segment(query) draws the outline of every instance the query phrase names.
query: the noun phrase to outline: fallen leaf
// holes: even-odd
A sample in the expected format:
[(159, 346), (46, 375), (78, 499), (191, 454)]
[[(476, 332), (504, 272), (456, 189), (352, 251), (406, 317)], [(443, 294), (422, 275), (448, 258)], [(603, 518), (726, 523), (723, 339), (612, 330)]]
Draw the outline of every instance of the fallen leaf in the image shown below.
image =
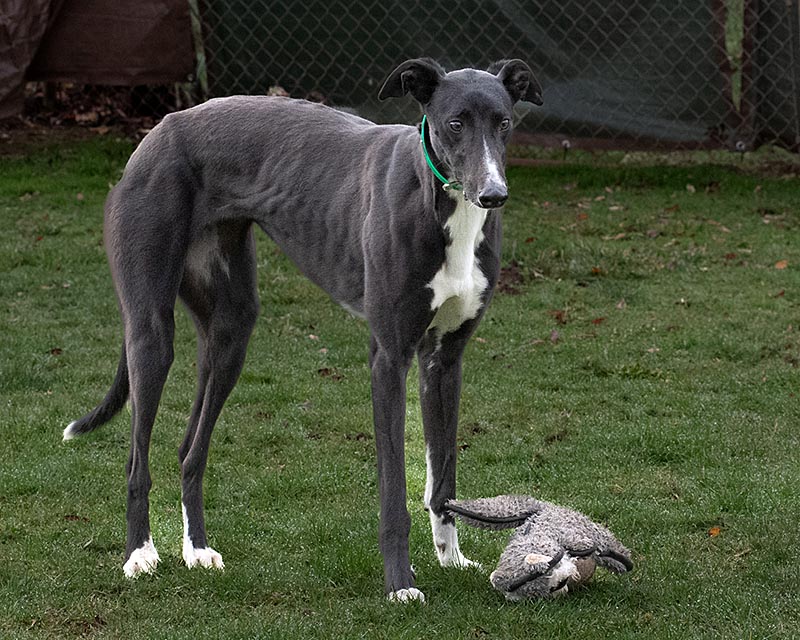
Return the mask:
[(660, 348), (654, 347), (647, 349), (647, 352), (650, 353), (656, 353), (660, 352)]
[(344, 376), (340, 374), (333, 368), (324, 367), (317, 370), (318, 373), (321, 377), (330, 378), (331, 380), (338, 381), (342, 380)]
[(86, 523), (90, 522), (88, 518), (74, 514), (68, 514), (64, 516), (64, 520), (68, 521), (77, 522), (82, 522)]
[(591, 270), (593, 275), (603, 275), (603, 271), (601, 267), (597, 266), (591, 268), (593, 269)]
[(782, 290), (772, 296), (774, 298), (780, 298), (785, 296), (785, 290)]
[(497, 284), (498, 290), (503, 293), (513, 295), (518, 295), (522, 292), (519, 287), (525, 282), (525, 276), (521, 267), (517, 261), (512, 259), (508, 265), (501, 268)]
[(680, 210), (680, 205), (678, 204), (674, 204), (674, 205), (664, 208), (665, 212), (676, 212)]
[(616, 305), (616, 309), (618, 310), (622, 310), (626, 308), (626, 302), (624, 298), (623, 297)]
[(691, 194), (692, 194), (696, 193), (696, 189), (694, 185), (690, 184), (687, 184), (686, 187), (686, 191)]
[(50, 354), (54, 356), (58, 356), (62, 355), (63, 351), (63, 349), (59, 348), (54, 348), (50, 350)]
[(788, 261), (784, 259), (777, 262), (774, 264), (775, 269), (782, 270), (786, 269), (789, 265)]
[(720, 535), (722, 530), (720, 526), (715, 526), (711, 528), (710, 528), (708, 532), (709, 536), (712, 537), (716, 537)]
[(594, 200), (598, 202), (603, 201), (607, 198), (605, 197), (607, 196), (601, 195), (594, 197)]
[(85, 198), (84, 194), (80, 192), (78, 194), (77, 192), (76, 199), (79, 201), (83, 201)]
[(528, 244), (535, 242), (537, 239), (538, 238), (532, 236), (525, 239), (525, 243)]
[(318, 341), (319, 339), (319, 337), (313, 334), (309, 334), (308, 337), (311, 340)]
[(608, 209), (610, 211), (619, 211), (623, 210), (624, 207), (620, 205), (611, 205), (613, 206), (609, 206)]
[(549, 310), (547, 313), (556, 320), (557, 323), (563, 325), (567, 324), (568, 320), (566, 310), (557, 309), (555, 310)]
[(627, 234), (623, 232), (622, 232), (612, 236), (603, 236), (602, 240), (609, 241), (616, 241), (621, 240), (625, 238)]
[(557, 330), (553, 330), (550, 335), (550, 339), (551, 343), (555, 344), (559, 342), (560, 338), (560, 334)]
[(487, 342), (488, 341), (484, 338), (480, 337), (475, 337), (474, 340), (479, 343), (482, 344), (486, 344)]
[(593, 319), (592, 318), (591, 323), (594, 325), (598, 325), (598, 326), (604, 323), (606, 319), (605, 317), (598, 317)]
[(576, 217), (578, 221), (584, 221), (588, 220), (589, 216), (587, 213), (579, 213)]

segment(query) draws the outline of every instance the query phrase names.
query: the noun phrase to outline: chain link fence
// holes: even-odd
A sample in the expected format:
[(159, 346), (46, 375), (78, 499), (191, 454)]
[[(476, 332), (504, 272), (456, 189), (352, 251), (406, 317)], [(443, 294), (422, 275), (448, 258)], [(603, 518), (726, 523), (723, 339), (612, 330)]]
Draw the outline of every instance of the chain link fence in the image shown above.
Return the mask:
[(203, 0), (196, 8), (205, 61), (203, 90), (210, 96), (238, 93), (284, 93), (351, 109), (378, 122), (419, 120), (419, 108), (411, 102), (378, 104), (376, 94), (386, 74), (398, 63), (409, 57), (431, 56), (450, 69), (466, 66), (484, 67), (498, 58), (523, 58), (533, 67), (545, 89), (545, 105), (540, 108), (520, 104), (518, 129), (527, 141), (559, 145), (564, 138), (609, 146), (622, 146), (749, 149), (766, 142), (797, 150), (800, 142), (800, 81), (798, 0), (609, 0), (544, 0), (536, 3), (513, 0), (450, 2), (406, 2), (386, 0), (382, 2)]
[(526, 144), (599, 148), (725, 148), (743, 151), (768, 143), (800, 152), (800, 0), (542, 0), (535, 2), (500, 0), (458, 2), (401, 0), (345, 2), (341, 0), (189, 0), (197, 72), (186, 82), (155, 93), (159, 114), (213, 97), (235, 94), (285, 94), (348, 109), (377, 122), (419, 122), (420, 108), (410, 99), (379, 103), (376, 96), (385, 76), (404, 59), (425, 56), (436, 58), (447, 70), (468, 66), (483, 67), (500, 58), (521, 58), (531, 65), (544, 88), (544, 107), (518, 104), (517, 141)]

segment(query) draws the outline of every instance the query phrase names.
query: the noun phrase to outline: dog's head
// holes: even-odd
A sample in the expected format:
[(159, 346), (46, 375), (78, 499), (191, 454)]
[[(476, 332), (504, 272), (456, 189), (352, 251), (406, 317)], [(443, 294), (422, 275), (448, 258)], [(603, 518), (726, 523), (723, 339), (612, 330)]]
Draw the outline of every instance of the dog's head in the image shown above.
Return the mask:
[(505, 173), (506, 146), (511, 135), (514, 103), (523, 100), (542, 105), (542, 89), (528, 65), (520, 60), (503, 60), (491, 65), (487, 71), (464, 69), (447, 73), (433, 60), (423, 58), (405, 61), (391, 73), (380, 90), (379, 98), (383, 99), (411, 94), (422, 106), (427, 126), (426, 136), (430, 150), (449, 179), (462, 185), (465, 197), (477, 206), (488, 209), (502, 206), (508, 195)]

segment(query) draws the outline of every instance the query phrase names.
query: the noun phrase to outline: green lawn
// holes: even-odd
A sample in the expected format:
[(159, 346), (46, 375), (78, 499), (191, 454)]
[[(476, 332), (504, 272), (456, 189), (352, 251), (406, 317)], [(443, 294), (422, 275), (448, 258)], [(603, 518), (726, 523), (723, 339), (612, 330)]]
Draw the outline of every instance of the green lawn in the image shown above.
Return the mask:
[[(102, 202), (133, 146), (127, 141), (102, 138), (34, 151), (25, 158), (0, 158), (0, 403), (0, 638), (603, 638), (797, 638), (800, 631), (800, 573), (793, 555), (800, 545), (800, 180), (783, 170), (696, 165), (609, 164), (579, 157), (573, 165), (510, 169), (511, 199), (505, 213), (505, 281), (466, 355), (460, 437), (459, 496), (478, 497), (518, 491), (573, 507), (606, 524), (634, 552), (635, 571), (621, 578), (599, 572), (590, 588), (557, 601), (509, 604), (489, 586), (488, 573), (438, 569), (422, 504), (425, 465), (417, 396), (411, 375), (407, 435), (412, 557), (428, 605), (397, 606), (384, 600), (377, 540), (377, 493), (367, 367), (367, 330), (305, 281), (266, 238), (259, 237), (261, 312), (242, 377), (219, 421), (206, 478), (209, 541), (225, 558), (225, 572), (188, 571), (180, 563), (181, 521), (177, 449), (194, 394), (194, 334), (183, 310), (177, 312), (176, 358), (163, 399), (152, 447), (152, 524), (162, 561), (155, 576), (128, 581), (122, 573), (129, 412), (86, 438), (62, 445), (61, 430), (102, 398), (115, 372), (122, 332), (101, 241)], [(491, 569), (509, 534), (461, 528), (462, 550)]]

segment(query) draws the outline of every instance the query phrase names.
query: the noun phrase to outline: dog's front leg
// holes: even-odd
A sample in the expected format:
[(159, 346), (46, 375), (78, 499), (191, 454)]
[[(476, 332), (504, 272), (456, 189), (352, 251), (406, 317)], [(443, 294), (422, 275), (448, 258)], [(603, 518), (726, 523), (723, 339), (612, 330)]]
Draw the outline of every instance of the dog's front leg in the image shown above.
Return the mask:
[(444, 567), (468, 567), (476, 564), (464, 556), (460, 549), (454, 520), (444, 507), (445, 502), (456, 497), (457, 432), (462, 373), (462, 354), (470, 331), (466, 330), (440, 337), (435, 330), (430, 330), (418, 348), (421, 405), (425, 437), (427, 471), (424, 504), (429, 513), (434, 545), (440, 565)]
[(373, 336), (370, 357), (373, 410), (376, 438), (380, 503), (379, 543), (384, 563), (385, 589), (390, 599), (403, 601), (412, 600), (424, 600), (423, 594), (416, 589), (409, 558), (409, 546), (410, 518), (406, 504), (406, 485), (404, 439), (406, 400), (406, 378), (414, 352), (398, 353), (384, 347)]

